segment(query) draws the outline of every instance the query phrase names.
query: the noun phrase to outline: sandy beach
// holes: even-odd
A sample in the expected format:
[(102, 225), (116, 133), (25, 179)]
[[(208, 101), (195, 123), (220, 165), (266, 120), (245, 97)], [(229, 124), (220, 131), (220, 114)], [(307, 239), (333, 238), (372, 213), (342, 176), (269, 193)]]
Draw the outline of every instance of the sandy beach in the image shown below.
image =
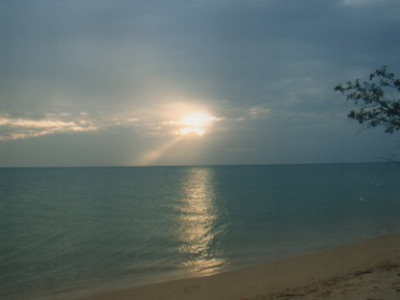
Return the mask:
[(291, 258), (259, 266), (214, 275), (208, 277), (192, 278), (144, 286), (126, 290), (88, 296), (82, 299), (89, 300), (124, 299), (258, 299), (396, 299), (400, 299), (400, 234), (390, 235), (332, 249), (318, 251), (303, 256)]

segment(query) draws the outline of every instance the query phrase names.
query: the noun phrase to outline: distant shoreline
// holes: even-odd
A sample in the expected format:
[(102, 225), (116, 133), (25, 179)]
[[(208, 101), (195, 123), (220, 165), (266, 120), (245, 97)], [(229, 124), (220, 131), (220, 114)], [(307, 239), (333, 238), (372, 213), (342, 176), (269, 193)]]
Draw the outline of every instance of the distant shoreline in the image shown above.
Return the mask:
[(80, 298), (85, 300), (126, 299), (292, 299), (298, 297), (302, 299), (313, 299), (318, 296), (327, 299), (335, 299), (343, 297), (360, 297), (366, 295), (363, 299), (383, 296), (387, 299), (398, 299), (400, 295), (400, 233), (384, 236), (352, 244), (319, 251), (262, 265), (218, 274), (207, 277), (191, 278), (143, 286), (125, 290), (104, 293)]

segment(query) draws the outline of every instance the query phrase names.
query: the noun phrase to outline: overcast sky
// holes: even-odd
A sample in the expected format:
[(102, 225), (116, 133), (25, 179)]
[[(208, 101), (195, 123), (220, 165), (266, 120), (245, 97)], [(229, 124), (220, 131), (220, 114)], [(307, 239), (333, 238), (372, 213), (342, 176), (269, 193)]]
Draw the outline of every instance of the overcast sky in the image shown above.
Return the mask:
[[(374, 161), (379, 157), (390, 157), (399, 152), (400, 136), (385, 134), (383, 129), (362, 130), (360, 126), (346, 117), (352, 107), (341, 94), (333, 91), (335, 85), (357, 78), (364, 78), (384, 64), (393, 72), (400, 76), (400, 0), (262, 0), (258, 1), (214, 0), (147, 0), (139, 1), (117, 0), (2, 0), (0, 6), (0, 166), (110, 166), (149, 165), (238, 164), (308, 163)], [(184, 118), (200, 111), (209, 118), (204, 126), (200, 124), (202, 134), (185, 134)]]

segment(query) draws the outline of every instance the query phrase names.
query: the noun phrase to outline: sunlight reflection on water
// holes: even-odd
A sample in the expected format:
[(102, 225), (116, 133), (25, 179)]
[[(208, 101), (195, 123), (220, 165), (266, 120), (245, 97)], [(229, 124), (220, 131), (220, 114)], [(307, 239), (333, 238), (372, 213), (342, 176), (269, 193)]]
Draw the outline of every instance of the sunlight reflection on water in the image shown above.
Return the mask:
[(179, 207), (178, 208), (180, 213), (179, 222), (179, 237), (181, 244), (179, 251), (189, 258), (183, 262), (183, 267), (193, 273), (210, 274), (215, 273), (225, 262), (223, 256), (215, 247), (214, 242), (218, 232), (215, 228), (215, 224), (218, 218), (218, 212), (215, 203), (215, 195), (213, 187), (213, 171), (207, 168), (191, 168), (182, 186), (183, 196)]

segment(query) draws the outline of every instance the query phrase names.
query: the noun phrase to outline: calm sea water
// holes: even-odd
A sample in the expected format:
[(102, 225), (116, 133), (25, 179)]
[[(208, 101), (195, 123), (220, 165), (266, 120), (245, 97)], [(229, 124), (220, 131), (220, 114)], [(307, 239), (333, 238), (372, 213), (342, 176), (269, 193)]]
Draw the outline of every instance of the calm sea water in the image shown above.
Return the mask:
[(50, 168), (0, 169), (0, 299), (41, 299), (50, 294), (49, 299), (70, 299), (86, 293), (133, 286), (157, 281), (210, 274), (299, 254), (321, 248), (343, 244), (389, 233), (400, 231), (400, 166), (393, 164), (334, 164), (328, 165), (181, 167), (117, 168)]

